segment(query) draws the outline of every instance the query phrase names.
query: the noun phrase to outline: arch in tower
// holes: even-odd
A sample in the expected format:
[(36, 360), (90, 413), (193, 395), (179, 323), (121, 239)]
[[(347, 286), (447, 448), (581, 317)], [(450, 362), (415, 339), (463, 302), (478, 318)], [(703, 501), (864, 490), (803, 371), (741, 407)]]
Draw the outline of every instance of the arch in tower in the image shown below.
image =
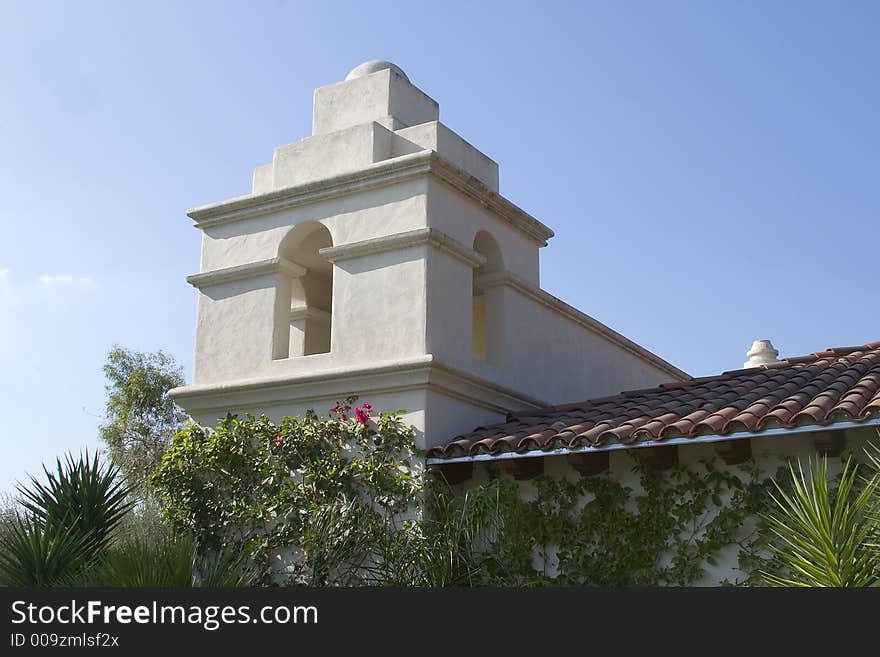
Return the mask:
[(502, 253), (496, 241), (488, 231), (480, 230), (475, 236), (473, 250), (485, 257), (485, 263), (473, 271), (472, 334), (473, 356), (477, 360), (500, 365), (503, 352), (503, 300), (501, 287), (486, 287), (480, 283), (480, 278), (484, 275), (503, 272), (505, 268)]
[(316, 221), (309, 221), (298, 224), (290, 230), (280, 243), (278, 253), (281, 259), (296, 264), (296, 268), (281, 269), (276, 290), (274, 343), (273, 354), (276, 359), (306, 356), (330, 352), (331, 346), (333, 280), (333, 265), (319, 253), (322, 248), (333, 246), (332, 236), (326, 226)]

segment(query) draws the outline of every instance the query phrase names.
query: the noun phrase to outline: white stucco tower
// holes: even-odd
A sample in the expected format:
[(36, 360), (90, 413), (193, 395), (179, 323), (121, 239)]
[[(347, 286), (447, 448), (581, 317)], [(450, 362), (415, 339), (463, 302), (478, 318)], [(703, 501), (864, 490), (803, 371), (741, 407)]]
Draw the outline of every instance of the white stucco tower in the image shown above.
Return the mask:
[[(405, 409), (424, 446), (440, 443), (479, 424), (503, 420), (507, 411), (585, 399), (684, 377), (676, 368), (540, 289), (538, 254), (553, 232), (499, 194), (498, 165), (440, 122), (438, 103), (414, 86), (399, 67), (377, 60), (354, 68), (344, 81), (315, 90), (312, 136), (275, 149), (271, 163), (255, 168), (252, 194), (191, 210), (188, 214), (203, 232), (201, 272), (187, 279), (199, 292), (193, 385), (171, 391), (175, 399), (198, 421), (212, 425), (227, 412), (253, 412), (278, 417), (312, 408), (322, 413), (347, 394), (356, 394), (380, 410)], [(583, 262), (571, 274), (581, 277)]]

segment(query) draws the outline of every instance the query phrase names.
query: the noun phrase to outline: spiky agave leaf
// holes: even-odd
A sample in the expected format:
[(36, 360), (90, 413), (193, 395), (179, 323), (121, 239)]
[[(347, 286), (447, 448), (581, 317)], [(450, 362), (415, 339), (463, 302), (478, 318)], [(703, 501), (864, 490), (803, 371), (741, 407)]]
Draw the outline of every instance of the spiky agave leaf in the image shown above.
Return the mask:
[(75, 459), (70, 455), (56, 461), (56, 471), (51, 471), (44, 466), (45, 483), (31, 475), (29, 486), (18, 485), (20, 509), (14, 521), (0, 539), (0, 575), (4, 580), (32, 586), (46, 586), (67, 584), (91, 571), (109, 546), (115, 529), (131, 507), (128, 497), (128, 489), (118, 476), (118, 468), (103, 466), (96, 453), (92, 459), (86, 452)]
[[(867, 542), (868, 547), (876, 554), (878, 564), (880, 564), (880, 502), (873, 509), (872, 516), (873, 530)], [(870, 443), (864, 448), (869, 461), (873, 476), (880, 478), (880, 440), (876, 443)], [(880, 482), (877, 483), (878, 493), (880, 495)], [(878, 439), (880, 439), (880, 430), (877, 430)]]
[(762, 577), (768, 584), (776, 586), (817, 587), (854, 587), (875, 585), (878, 580), (877, 552), (868, 546), (868, 539), (876, 529), (876, 514), (878, 506), (878, 479), (876, 474), (860, 480), (858, 468), (849, 459), (845, 465), (836, 492), (832, 495), (828, 482), (827, 459), (823, 457), (811, 466), (809, 479), (798, 462), (797, 472), (791, 464), (792, 489), (789, 493), (777, 484), (777, 491), (772, 496), (778, 510), (767, 517), (769, 528), (778, 539), (770, 545), (778, 562), (782, 564), (783, 572), (761, 572)]
[(51, 586), (65, 583), (73, 574), (85, 570), (93, 558), (97, 538), (94, 533), (81, 533), (75, 525), (54, 525), (47, 528), (37, 519), (28, 514), (21, 514), (12, 519), (0, 537), (0, 584), (7, 586)]
[(82, 536), (91, 535), (96, 544), (95, 549), (100, 550), (109, 542), (116, 527), (132, 507), (132, 503), (129, 499), (129, 490), (120, 476), (117, 466), (103, 466), (96, 451), (91, 460), (87, 452), (75, 460), (71, 454), (67, 454), (64, 461), (57, 459), (54, 473), (44, 466), (45, 484), (31, 474), (29, 486), (18, 485), (21, 504), (32, 517), (44, 527), (72, 526)]

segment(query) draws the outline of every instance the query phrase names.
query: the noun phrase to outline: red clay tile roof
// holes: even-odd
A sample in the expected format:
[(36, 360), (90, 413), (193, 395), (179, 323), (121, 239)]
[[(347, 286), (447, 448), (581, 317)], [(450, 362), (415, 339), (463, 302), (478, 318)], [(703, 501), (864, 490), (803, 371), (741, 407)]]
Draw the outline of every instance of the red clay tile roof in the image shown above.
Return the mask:
[(880, 341), (856, 347), (835, 348), (758, 367), (726, 372), (720, 375), (661, 385), (655, 388), (630, 391), (609, 397), (509, 415), (507, 422), (479, 428), (448, 443), (429, 450), (428, 457), (438, 459), (479, 455), (604, 445), (614, 442), (624, 444), (673, 438), (761, 431), (770, 428), (857, 422), (880, 416), (880, 345)]

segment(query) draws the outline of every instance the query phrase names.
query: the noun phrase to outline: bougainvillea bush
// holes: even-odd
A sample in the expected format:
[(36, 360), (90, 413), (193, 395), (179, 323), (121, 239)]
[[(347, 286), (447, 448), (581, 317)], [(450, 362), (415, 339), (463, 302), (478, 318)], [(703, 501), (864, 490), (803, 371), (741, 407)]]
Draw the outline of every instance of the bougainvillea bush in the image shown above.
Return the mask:
[(152, 480), (165, 502), (167, 516), (174, 526), (193, 534), (202, 549), (208, 551), (231, 546), (247, 552), (262, 569), (265, 580), (316, 585), (364, 583), (375, 576), (382, 545), (405, 526), (424, 483), (414, 457), (412, 429), (404, 425), (399, 413), (374, 416), (370, 404), (353, 407), (353, 398), (339, 403), (325, 419), (310, 411), (303, 417), (287, 417), (277, 424), (265, 417), (227, 415), (214, 430), (193, 424), (178, 433)]

